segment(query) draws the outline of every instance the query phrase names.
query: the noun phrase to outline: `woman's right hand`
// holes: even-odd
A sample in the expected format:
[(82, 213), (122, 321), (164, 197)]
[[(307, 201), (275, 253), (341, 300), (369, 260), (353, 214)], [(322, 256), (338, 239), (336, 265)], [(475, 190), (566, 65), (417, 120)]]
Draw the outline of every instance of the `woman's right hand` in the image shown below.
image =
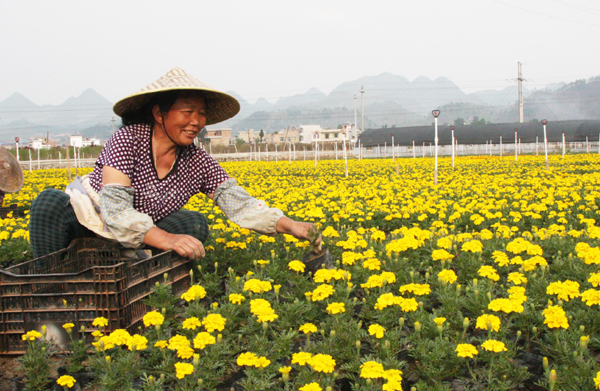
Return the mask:
[(181, 256), (193, 259), (199, 259), (205, 256), (205, 250), (202, 242), (193, 236), (181, 234), (171, 234), (157, 227), (153, 227), (145, 234), (144, 243), (148, 245), (165, 251), (172, 250)]
[(193, 236), (180, 234), (169, 234), (166, 242), (167, 250), (173, 250), (179, 254), (180, 256), (185, 257), (192, 259), (199, 259), (205, 257), (205, 250), (202, 242)]

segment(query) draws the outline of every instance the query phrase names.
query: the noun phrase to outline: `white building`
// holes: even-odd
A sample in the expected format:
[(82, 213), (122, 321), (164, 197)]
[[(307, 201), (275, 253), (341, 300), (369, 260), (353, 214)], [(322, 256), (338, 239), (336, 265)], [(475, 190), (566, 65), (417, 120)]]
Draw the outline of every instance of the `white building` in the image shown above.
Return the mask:
[(353, 124), (348, 122), (341, 125), (341, 127), (336, 129), (322, 129), (320, 125), (303, 125), (299, 127), (300, 133), (300, 143), (325, 142), (340, 142), (345, 141), (354, 143), (357, 138), (358, 130)]
[(46, 139), (33, 137), (29, 139), (29, 147), (33, 149), (44, 149), (48, 150), (51, 146), (47, 143), (46, 144)]
[(254, 129), (248, 129), (250, 130), (239, 131), (237, 138), (242, 139), (244, 142), (249, 143), (253, 143), (258, 136), (257, 132), (256, 135)]
[(77, 134), (69, 136), (69, 145), (72, 146), (79, 148), (88, 146), (92, 146), (101, 145), (101, 143), (100, 139), (96, 138), (84, 138), (83, 135)]

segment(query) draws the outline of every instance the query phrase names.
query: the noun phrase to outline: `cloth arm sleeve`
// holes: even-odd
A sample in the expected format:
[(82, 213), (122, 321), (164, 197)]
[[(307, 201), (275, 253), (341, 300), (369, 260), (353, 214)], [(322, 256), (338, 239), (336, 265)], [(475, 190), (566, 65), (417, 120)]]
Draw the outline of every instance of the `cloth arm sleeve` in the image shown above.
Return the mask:
[(252, 197), (246, 190), (239, 186), (234, 178), (230, 178), (218, 186), (214, 194), (214, 201), (229, 219), (243, 228), (250, 229), (259, 233), (269, 235), (273, 235), (277, 233), (276, 228), (277, 223), (283, 215), (282, 211), (276, 208), (269, 208), (264, 201)]
[(145, 235), (154, 225), (152, 218), (148, 215), (137, 211), (133, 207), (134, 189), (131, 187), (110, 185), (112, 186), (103, 186), (100, 192), (100, 206), (102, 218), (109, 230), (124, 247), (133, 248), (141, 248)]

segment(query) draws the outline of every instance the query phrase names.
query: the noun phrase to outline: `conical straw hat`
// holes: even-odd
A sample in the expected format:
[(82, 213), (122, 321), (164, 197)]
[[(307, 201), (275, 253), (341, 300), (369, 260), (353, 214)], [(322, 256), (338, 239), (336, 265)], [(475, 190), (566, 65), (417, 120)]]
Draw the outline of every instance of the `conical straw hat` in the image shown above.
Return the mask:
[(113, 110), (118, 116), (122, 117), (127, 114), (135, 112), (143, 108), (150, 100), (153, 95), (160, 92), (176, 90), (193, 90), (200, 91), (206, 102), (207, 108), (207, 125), (218, 123), (233, 117), (240, 111), (240, 104), (235, 98), (230, 95), (214, 89), (189, 75), (179, 67), (175, 67), (156, 81), (136, 92), (120, 100), (114, 105)]
[(23, 172), (19, 163), (13, 155), (9, 153), (6, 149), (0, 147), (0, 190), (11, 193), (19, 191), (23, 185), (24, 181), (24, 177)]

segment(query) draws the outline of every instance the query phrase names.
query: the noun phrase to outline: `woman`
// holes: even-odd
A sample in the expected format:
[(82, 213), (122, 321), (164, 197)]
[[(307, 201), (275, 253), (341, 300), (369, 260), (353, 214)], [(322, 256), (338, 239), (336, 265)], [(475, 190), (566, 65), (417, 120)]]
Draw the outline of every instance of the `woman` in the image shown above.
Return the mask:
[(95, 234), (118, 241), (128, 248), (140, 248), (145, 245), (162, 250), (174, 250), (181, 256), (197, 259), (205, 255), (203, 243), (208, 235), (208, 226), (205, 218), (199, 213), (180, 209), (197, 193), (204, 193), (220, 207), (229, 219), (243, 227), (264, 234), (287, 233), (299, 239), (321, 240), (314, 225), (289, 219), (278, 209), (269, 207), (263, 202), (252, 197), (232, 179), (214, 159), (192, 143), (205, 126), (226, 120), (238, 113), (240, 106), (235, 98), (214, 89), (195, 79), (179, 68), (174, 68), (157, 81), (116, 103), (112, 110), (123, 119), (123, 127), (111, 137), (99, 157), (91, 174), (73, 182), (64, 193), (54, 189), (45, 190), (32, 202), (30, 222), (30, 238), (35, 258), (67, 247), (73, 239)]

